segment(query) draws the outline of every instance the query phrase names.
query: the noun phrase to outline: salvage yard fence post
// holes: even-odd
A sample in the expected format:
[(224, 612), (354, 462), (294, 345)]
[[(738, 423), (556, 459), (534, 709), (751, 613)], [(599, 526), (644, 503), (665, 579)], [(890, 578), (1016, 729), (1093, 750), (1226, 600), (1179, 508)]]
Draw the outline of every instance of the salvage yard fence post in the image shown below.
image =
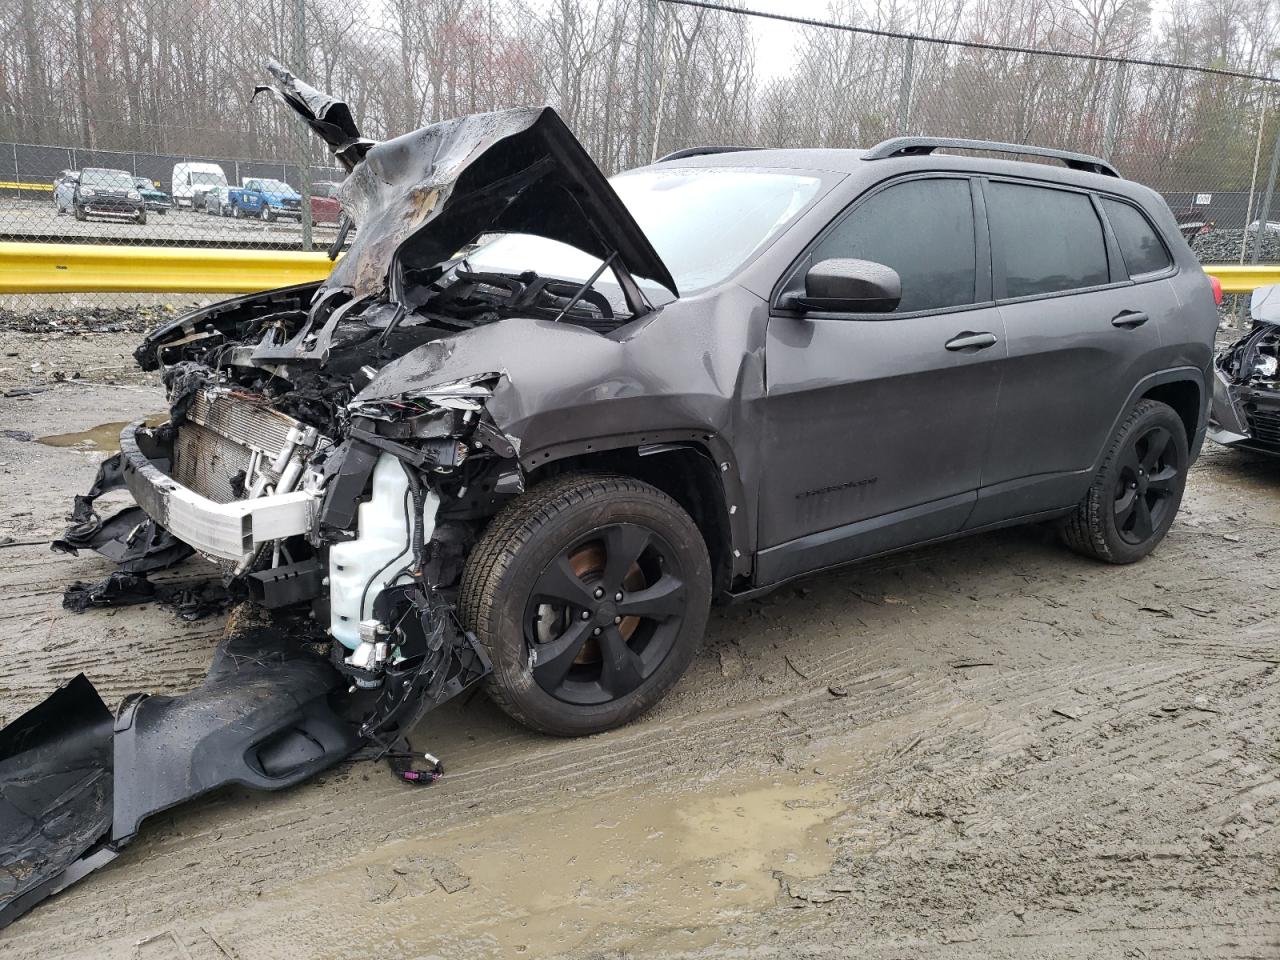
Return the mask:
[(911, 36), (906, 39), (905, 43), (901, 76), (898, 97), (897, 131), (899, 135), (909, 135), (911, 125), (911, 107), (914, 79), (915, 36)]
[[(300, 230), (302, 250), (307, 253), (313, 249), (313, 228), (311, 202), (312, 192), (310, 151), (314, 137), (309, 129), (301, 123), (294, 123), (293, 128), (293, 137), (296, 144), (296, 159), (299, 172), (299, 191), (301, 199)], [(306, 0), (291, 0), (294, 12), (292, 41), (293, 57), (297, 76), (310, 77), (308, 50), (306, 42)]]

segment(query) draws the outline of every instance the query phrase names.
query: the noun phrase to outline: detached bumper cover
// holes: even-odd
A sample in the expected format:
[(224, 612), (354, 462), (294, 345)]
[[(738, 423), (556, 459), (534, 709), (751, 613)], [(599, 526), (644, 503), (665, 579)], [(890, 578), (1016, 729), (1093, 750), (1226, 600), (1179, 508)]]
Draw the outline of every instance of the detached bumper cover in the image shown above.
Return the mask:
[(310, 533), (322, 502), (319, 495), (302, 491), (224, 503), (215, 502), (180, 484), (161, 469), (162, 461), (154, 461), (143, 449), (151, 450), (150, 433), (141, 420), (126, 427), (120, 437), (123, 472), (126, 485), (143, 511), (174, 536), (207, 556), (239, 562), (249, 559), (260, 545), (276, 539)]
[(219, 646), (203, 686), (179, 697), (136, 695), (127, 699), (114, 718), (83, 674), (0, 732), (0, 929), (38, 903), (111, 860), (145, 818), (229, 783), (263, 790), (277, 790), (292, 786), (351, 755), (363, 742), (356, 727), (333, 711), (329, 698), (343, 687), (343, 679), (327, 660), (294, 640), (298, 627), (278, 627), (245, 613)]

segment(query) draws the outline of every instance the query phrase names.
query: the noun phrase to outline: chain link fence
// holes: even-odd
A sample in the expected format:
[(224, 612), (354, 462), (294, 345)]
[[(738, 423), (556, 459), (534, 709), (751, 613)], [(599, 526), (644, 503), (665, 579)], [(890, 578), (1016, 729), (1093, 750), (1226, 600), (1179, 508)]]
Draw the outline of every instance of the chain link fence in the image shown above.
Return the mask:
[[(366, 135), (382, 139), (453, 115), (547, 102), (557, 109), (606, 173), (648, 163), (670, 151), (699, 144), (858, 147), (898, 134), (926, 134), (1031, 143), (1097, 154), (1163, 193), (1204, 261), (1280, 260), (1280, 199), (1272, 191), (1280, 132), (1280, 99), (1268, 74), (1280, 36), (1265, 15), (1250, 23), (1228, 17), (1154, 23), (1144, 7), (1063, 7), (1043, 23), (1021, 7), (955, 6), (923, 0), (907, 14), (832, 0), (824, 23), (679, 0), (74, 0), (62, 4), (0, 0), (0, 240), (323, 250), (335, 235), (331, 185), (343, 176), (314, 136), (274, 101), (250, 98), (270, 55), (318, 87), (346, 99)], [(146, 223), (76, 209), (66, 171), (124, 170), (148, 198)], [(229, 192), (257, 178), (296, 198), (296, 216), (228, 209)], [(138, 302), (119, 294), (88, 297), (9, 297), (0, 304), (12, 310)], [(1160, 59), (1214, 66), (1171, 66)]]

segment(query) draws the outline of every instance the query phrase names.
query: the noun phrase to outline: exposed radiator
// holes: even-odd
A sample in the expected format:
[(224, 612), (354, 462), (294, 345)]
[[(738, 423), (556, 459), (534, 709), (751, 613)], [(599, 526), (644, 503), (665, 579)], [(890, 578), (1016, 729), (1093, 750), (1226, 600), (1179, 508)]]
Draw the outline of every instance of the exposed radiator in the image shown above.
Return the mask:
[[(275, 463), (285, 449), (291, 447), (301, 433), (314, 434), (293, 418), (244, 396), (223, 390), (201, 391), (195, 395), (185, 422), (178, 428), (174, 446), (173, 476), (179, 483), (216, 502), (227, 503), (244, 497), (243, 490), (252, 486), (256, 477)], [(305, 457), (312, 451), (304, 448), (297, 455)]]

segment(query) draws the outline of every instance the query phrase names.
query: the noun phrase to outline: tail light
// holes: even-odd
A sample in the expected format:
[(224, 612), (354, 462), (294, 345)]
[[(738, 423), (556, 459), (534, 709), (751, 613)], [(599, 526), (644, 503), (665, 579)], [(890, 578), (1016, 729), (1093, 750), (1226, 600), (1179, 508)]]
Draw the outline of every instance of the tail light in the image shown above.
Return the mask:
[(1209, 275), (1215, 304), (1221, 306), (1223, 299), (1223, 291), (1221, 282), (1219, 278), (1213, 275)]

